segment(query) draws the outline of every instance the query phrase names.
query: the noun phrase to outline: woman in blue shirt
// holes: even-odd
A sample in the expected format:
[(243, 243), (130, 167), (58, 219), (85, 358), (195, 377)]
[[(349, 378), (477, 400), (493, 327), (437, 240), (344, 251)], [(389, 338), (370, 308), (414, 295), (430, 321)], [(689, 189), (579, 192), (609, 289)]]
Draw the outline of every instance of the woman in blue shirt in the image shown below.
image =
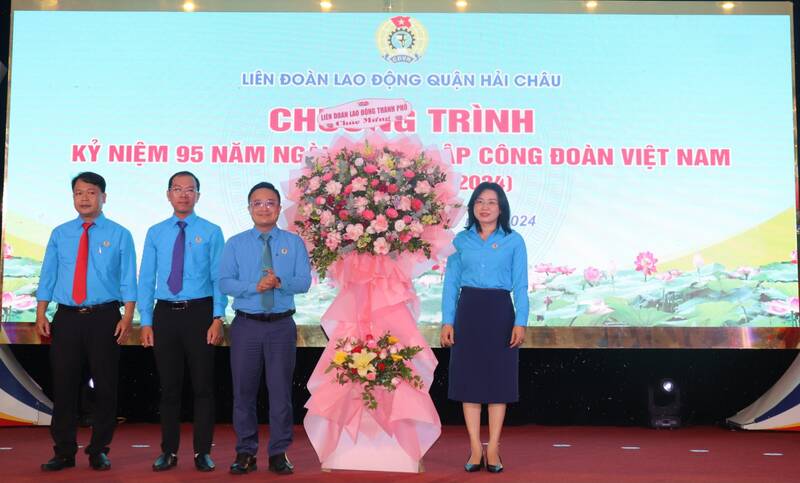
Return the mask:
[[(507, 404), (518, 400), (518, 349), (524, 340), (529, 310), (527, 291), (527, 257), (524, 239), (510, 228), (510, 206), (502, 187), (495, 183), (484, 182), (477, 187), (469, 200), (467, 227), (453, 239), (456, 252), (447, 259), (442, 303), (443, 323), (440, 338), (442, 347), (450, 347), (449, 383), (448, 398), (462, 402), (465, 421), (470, 439), (471, 455), (464, 469), (469, 472), (478, 471), (485, 465), (488, 472), (500, 472), (503, 468), (499, 453), (499, 442)], [(481, 404), (488, 404), (489, 441), (484, 457), (480, 436)]]

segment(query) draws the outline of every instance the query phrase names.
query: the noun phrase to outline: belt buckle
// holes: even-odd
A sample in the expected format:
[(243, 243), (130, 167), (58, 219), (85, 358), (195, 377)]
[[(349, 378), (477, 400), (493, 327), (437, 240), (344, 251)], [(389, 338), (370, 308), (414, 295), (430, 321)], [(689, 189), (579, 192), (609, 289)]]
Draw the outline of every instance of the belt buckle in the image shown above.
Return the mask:
[(189, 302), (187, 301), (177, 301), (172, 303), (172, 310), (186, 310), (189, 306)]
[(78, 308), (77, 312), (81, 314), (88, 314), (92, 312), (92, 311), (91, 307), (83, 306)]

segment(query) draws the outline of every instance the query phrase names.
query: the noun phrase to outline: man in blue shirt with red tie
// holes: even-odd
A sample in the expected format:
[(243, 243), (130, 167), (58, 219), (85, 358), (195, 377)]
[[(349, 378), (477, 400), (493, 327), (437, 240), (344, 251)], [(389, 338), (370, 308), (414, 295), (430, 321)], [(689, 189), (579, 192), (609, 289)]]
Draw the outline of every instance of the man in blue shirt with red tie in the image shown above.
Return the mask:
[(308, 291), (311, 281), (309, 258), (303, 240), (295, 234), (282, 230), (276, 226), (280, 211), (280, 194), (271, 183), (262, 182), (255, 185), (248, 194), (248, 206), (254, 227), (233, 237), (226, 243), (220, 268), (220, 285), (223, 292), (234, 297), (233, 307), (236, 313), (231, 328), (231, 364), (234, 399), (233, 424), (237, 436), (236, 459), (229, 470), (233, 474), (246, 474), (256, 469), (256, 455), (258, 448), (258, 425), (256, 406), (261, 376), (265, 369), (269, 401), (270, 440), (268, 450), (270, 471), (280, 474), (292, 474), (293, 466), (285, 455), (292, 440), (292, 386), (296, 348), (296, 326), (292, 316), (295, 312), (294, 295)]
[[(83, 364), (87, 360), (96, 395), (91, 441), (84, 451), (89, 455), (89, 466), (95, 470), (109, 470), (111, 465), (107, 455), (116, 423), (119, 346), (127, 336), (132, 320), (136, 298), (136, 258), (132, 236), (128, 230), (104, 216), (102, 210), (106, 197), (106, 182), (99, 174), (84, 171), (72, 179), (73, 201), (79, 217), (55, 228), (51, 234), (44, 256), (37, 293), (36, 328), (40, 336), (52, 337), (50, 352), (54, 399), (53, 417), (50, 430), (54, 443), (54, 457), (40, 467), (45, 471), (56, 471), (75, 466), (75, 455), (77, 451), (77, 404), (80, 386), (83, 380)], [(50, 300), (57, 302), (58, 306), (51, 325), (46, 314)], [(120, 315), (119, 307), (124, 304), (124, 315)]]
[(142, 346), (154, 348), (161, 389), (160, 407), (162, 432), (161, 453), (152, 466), (154, 471), (166, 471), (176, 466), (180, 435), (180, 408), (185, 360), (188, 364), (194, 396), (194, 460), (196, 469), (205, 472), (215, 470), (215, 465), (210, 456), (215, 416), (214, 407), (214, 347), (223, 339), (223, 320), (227, 299), (218, 288), (219, 267), (224, 241), (221, 228), (196, 215), (193, 210), (200, 196), (200, 182), (191, 172), (181, 171), (170, 177), (166, 195), (174, 210), (173, 216), (151, 227), (146, 236), (139, 278), (138, 306), (141, 317)]

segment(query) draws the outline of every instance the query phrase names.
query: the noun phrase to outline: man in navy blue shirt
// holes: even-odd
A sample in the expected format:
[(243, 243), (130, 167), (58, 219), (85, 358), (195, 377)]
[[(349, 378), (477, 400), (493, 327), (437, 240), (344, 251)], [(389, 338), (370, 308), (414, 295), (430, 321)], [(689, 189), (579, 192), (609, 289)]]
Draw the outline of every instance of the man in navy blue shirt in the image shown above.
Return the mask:
[(197, 470), (207, 472), (216, 469), (210, 455), (215, 417), (214, 408), (214, 346), (222, 341), (224, 315), (227, 299), (218, 288), (219, 267), (224, 241), (221, 228), (194, 214), (194, 208), (200, 196), (200, 181), (189, 171), (180, 171), (169, 178), (166, 196), (174, 210), (171, 217), (151, 227), (146, 236), (139, 278), (138, 306), (141, 317), (141, 338), (143, 347), (153, 347), (161, 385), (161, 402), (160, 406), (162, 433), (161, 453), (152, 466), (154, 471), (168, 470), (176, 466), (180, 435), (180, 410), (185, 360), (188, 364), (194, 396), (194, 462)]
[[(79, 217), (55, 228), (50, 237), (44, 256), (37, 293), (36, 328), (41, 337), (52, 337), (50, 352), (54, 399), (53, 417), (50, 430), (54, 443), (54, 457), (40, 467), (45, 471), (56, 471), (75, 466), (75, 455), (77, 451), (77, 404), (85, 360), (88, 364), (96, 394), (91, 441), (85, 450), (89, 457), (90, 466), (95, 470), (109, 470), (111, 465), (107, 455), (116, 423), (119, 346), (125, 339), (130, 328), (136, 299), (136, 258), (132, 236), (128, 230), (105, 217), (102, 211), (106, 198), (106, 182), (99, 174), (84, 171), (72, 179), (73, 201)], [(51, 324), (45, 314), (50, 301), (57, 301), (58, 307)], [(124, 304), (124, 315), (120, 315), (119, 307)]]
[(293, 422), (291, 393), (296, 351), (296, 326), (292, 316), (295, 312), (294, 295), (308, 291), (311, 280), (309, 258), (301, 237), (276, 227), (280, 211), (280, 194), (271, 183), (262, 182), (255, 185), (248, 194), (248, 208), (255, 227), (231, 237), (226, 243), (220, 268), (220, 285), (223, 292), (234, 297), (233, 307), (236, 314), (231, 327), (231, 364), (234, 398), (233, 424), (237, 436), (236, 459), (229, 470), (233, 474), (245, 474), (256, 469), (256, 453), (258, 449), (258, 426), (256, 405), (261, 375), (265, 369), (269, 401), (270, 440), (268, 449), (269, 459), (269, 470), (279, 474), (291, 474), (294, 468), (286, 456), (286, 451), (292, 441), (292, 428)]

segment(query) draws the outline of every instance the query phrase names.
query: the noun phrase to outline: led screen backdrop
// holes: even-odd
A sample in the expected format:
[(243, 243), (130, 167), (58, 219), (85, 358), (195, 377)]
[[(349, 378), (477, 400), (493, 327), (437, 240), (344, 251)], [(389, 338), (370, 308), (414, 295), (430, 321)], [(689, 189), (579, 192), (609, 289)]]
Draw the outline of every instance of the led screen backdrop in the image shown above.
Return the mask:
[[(4, 201), (3, 321), (33, 321), (39, 268), (51, 228), (75, 216), (68, 181), (81, 170), (96, 170), (108, 180), (106, 215), (132, 230), (139, 255), (147, 227), (171, 215), (165, 193), (168, 176), (179, 170), (192, 170), (203, 184), (197, 213), (220, 225), (226, 237), (251, 227), (245, 196), (252, 185), (265, 179), (281, 185), (303, 165), (305, 151), (330, 145), (339, 135), (360, 140), (372, 125), (390, 139), (409, 135), (451, 158), (465, 203), (476, 183), (497, 180), (508, 192), (512, 209), (511, 224), (528, 242), (530, 325), (561, 327), (785, 327), (798, 325), (791, 24), (790, 14), (749, 15), (521, 13), (367, 12), (232, 12), (30, 11), (14, 11)], [(441, 264), (414, 281), (421, 300), (421, 325), (440, 321)], [(298, 299), (298, 324), (317, 324), (335, 291), (323, 281)]]

